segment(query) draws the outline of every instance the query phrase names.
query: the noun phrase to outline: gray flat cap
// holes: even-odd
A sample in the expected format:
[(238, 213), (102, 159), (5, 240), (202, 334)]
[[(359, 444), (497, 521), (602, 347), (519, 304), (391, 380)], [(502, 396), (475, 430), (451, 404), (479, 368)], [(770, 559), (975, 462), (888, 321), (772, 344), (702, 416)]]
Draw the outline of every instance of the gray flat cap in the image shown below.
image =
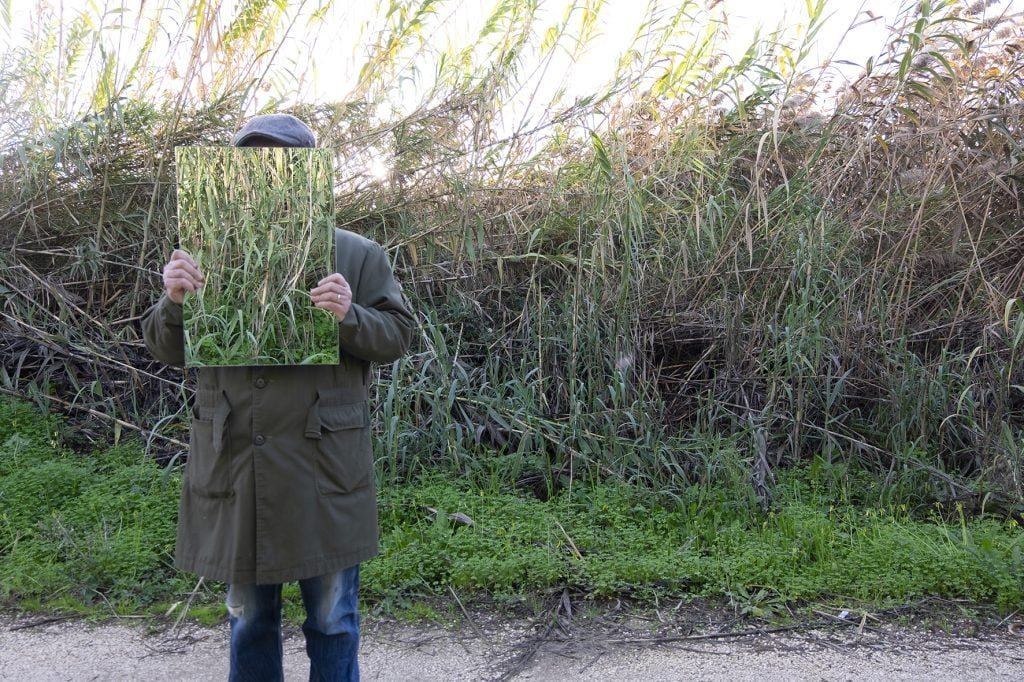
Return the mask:
[(231, 142), (231, 146), (241, 146), (249, 139), (253, 137), (264, 137), (290, 147), (307, 147), (311, 148), (316, 146), (316, 138), (314, 133), (307, 125), (297, 118), (288, 114), (269, 114), (256, 116), (248, 120), (234, 136)]

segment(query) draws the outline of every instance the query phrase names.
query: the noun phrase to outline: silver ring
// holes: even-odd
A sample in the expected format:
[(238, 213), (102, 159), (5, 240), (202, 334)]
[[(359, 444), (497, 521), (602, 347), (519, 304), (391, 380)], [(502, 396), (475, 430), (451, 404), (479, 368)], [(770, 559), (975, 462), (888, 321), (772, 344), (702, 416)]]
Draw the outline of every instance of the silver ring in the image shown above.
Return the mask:
[(337, 300), (340, 301), (342, 300), (342, 295), (340, 294), (337, 295)]

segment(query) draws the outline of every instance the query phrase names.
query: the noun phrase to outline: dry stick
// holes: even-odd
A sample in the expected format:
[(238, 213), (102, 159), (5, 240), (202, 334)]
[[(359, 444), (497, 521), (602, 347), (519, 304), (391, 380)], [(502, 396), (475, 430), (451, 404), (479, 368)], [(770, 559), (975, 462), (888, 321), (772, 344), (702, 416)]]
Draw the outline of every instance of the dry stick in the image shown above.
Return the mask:
[(116, 609), (107, 597), (107, 596), (100, 591), (94, 588), (91, 591), (100, 596), (110, 610), (112, 616), (119, 619), (142, 618), (148, 617), (144, 615), (123, 615), (118, 614)]
[(582, 555), (575, 544), (562, 525), (559, 521), (555, 520), (555, 523), (561, 531), (566, 539), (574, 555), (578, 560), (582, 560)]
[[(135, 372), (156, 380), (178, 386), (180, 383), (137, 368), (132, 365), (122, 362), (108, 355), (103, 355), (94, 349), (84, 348), (68, 340), (66, 346), (52, 344), (45, 336), (45, 332), (27, 324), (19, 318), (14, 317), (1, 310), (0, 315), (22, 328), (44, 335), (44, 337), (35, 339), (35, 341), (52, 349), (68, 353), (71, 357), (75, 357), (88, 362), (93, 362), (99, 359), (111, 365)], [(57, 323), (62, 322), (55, 314), (37, 305), (43, 312), (48, 313)], [(89, 357), (74, 354), (77, 353), (89, 353), (96, 357)], [(33, 299), (27, 299), (34, 303)]]
[[(153, 176), (152, 194), (148, 209), (143, 222), (143, 234), (140, 244), (136, 268), (143, 269), (146, 255), (146, 246), (150, 240), (151, 228), (158, 201), (161, 179), (165, 162), (168, 154), (162, 152), (158, 157), (158, 162), (156, 172)], [(139, 299), (140, 290), (142, 285), (142, 279), (138, 278), (135, 283), (134, 290), (131, 298), (132, 302), (128, 312), (133, 317), (136, 313), (136, 305)], [(180, 110), (176, 115), (172, 130), (176, 127)], [(188, 89), (183, 87), (183, 91)]]
[[(0, 216), (0, 222), (4, 222), (13, 217), (18, 216), (22, 209), (26, 209), (19, 215), (24, 216), (31, 209), (41, 209), (46, 208), (52, 204), (63, 203), (66, 198), (63, 194), (55, 198), (46, 198), (46, 194), (43, 190), (32, 197), (15, 206)], [(52, 189), (57, 190), (62, 190), (61, 184), (56, 184)], [(44, 199), (41, 203), (32, 203), (37, 199)], [(21, 239), (14, 239), (15, 243), (20, 243)], [(78, 225), (77, 219), (72, 216), (72, 217)]]
[(172, 628), (172, 634), (176, 633), (180, 625), (187, 613), (193, 601), (204, 581), (204, 577), (200, 577), (196, 585), (189, 595), (185, 605), (175, 622), (174, 626)]
[[(72, 258), (73, 254), (69, 253), (67, 249), (53, 249), (55, 250), (25, 248), (21, 246), (15, 246), (12, 253), (16, 255), (39, 255), (51, 257), (68, 258)], [(131, 270), (137, 270), (148, 275), (154, 274), (152, 270), (148, 268), (136, 266), (132, 264), (106, 258), (100, 258), (99, 262), (110, 265)], [(63, 287), (90, 285), (94, 283), (93, 279), (82, 279), (80, 280), (63, 280), (61, 283)], [(117, 321), (109, 322), (109, 324), (114, 324), (138, 319), (142, 316), (136, 316)]]
[(45, 618), (28, 623), (9, 627), (8, 631), (16, 631), (28, 629), (52, 623), (61, 622), (80, 617), (76, 614), (69, 615), (59, 616)]
[[(431, 169), (454, 160), (464, 158), (474, 151), (480, 152), (496, 146), (508, 143), (558, 125), (574, 117), (574, 106), (557, 115), (548, 121), (541, 123), (529, 130), (514, 133), (504, 138), (487, 143), (473, 150), (460, 150), (451, 154), (407, 171), (407, 176), (411, 177), (422, 171)], [(410, 116), (381, 130), (368, 133), (361, 138), (355, 138), (346, 143), (350, 144), (365, 138), (375, 137), (380, 138), (391, 132), (412, 118), (411, 114)], [(351, 190), (341, 194), (338, 198), (343, 198), (357, 194), (360, 190)]]
[(455, 599), (459, 607), (472, 628), (478, 637), (489, 643), (489, 639), (478, 626), (468, 612), (452, 587), (448, 584), (448, 588), (450, 592)]
[(777, 627), (778, 628), (748, 630), (730, 633), (714, 633), (702, 635), (687, 635), (646, 638), (633, 638), (611, 639), (605, 641), (614, 644), (630, 644), (634, 643), (641, 644), (645, 643), (652, 644), (686, 641), (712, 640), (716, 639), (737, 638), (777, 633), (821, 627), (829, 624), (821, 622)]
[(1021, 611), (1018, 609), (1013, 612), (997, 624), (996, 628), (1000, 628), (1009, 621)]
[(863, 632), (866, 627), (866, 622), (869, 615), (866, 611), (863, 612), (861, 618), (858, 620), (852, 620), (844, 618), (815, 609), (812, 609), (812, 612), (829, 619), (837, 624), (853, 625), (857, 626), (858, 634), (863, 634)]
[(90, 315), (84, 310), (68, 299), (64, 292), (57, 290), (51, 282), (43, 279), (33, 270), (26, 266), (22, 265), (21, 269), (38, 282), (46, 290), (62, 303), (70, 307), (98, 327), (104, 326), (95, 318)]
[(604, 654), (604, 652), (600, 652), (595, 656), (585, 665), (577, 671), (577, 674), (581, 674), (587, 670), (595, 664)]
[[(173, 438), (156, 433), (133, 424), (90, 408), (74, 404), (54, 396), (47, 396), (47, 400), (56, 402), (69, 409), (85, 412), (93, 416), (99, 417), (140, 433), (148, 437), (155, 437), (184, 448), (188, 448), (188, 444)], [(0, 393), (4, 393), (15, 397), (24, 398), (23, 395), (11, 389), (0, 386)]]
[(526, 666), (547, 639), (554, 627), (556, 619), (551, 617), (544, 633), (539, 637), (534, 639), (530, 644), (526, 651), (516, 660), (512, 668), (508, 670), (499, 678), (499, 682), (504, 682), (516, 676), (525, 669)]

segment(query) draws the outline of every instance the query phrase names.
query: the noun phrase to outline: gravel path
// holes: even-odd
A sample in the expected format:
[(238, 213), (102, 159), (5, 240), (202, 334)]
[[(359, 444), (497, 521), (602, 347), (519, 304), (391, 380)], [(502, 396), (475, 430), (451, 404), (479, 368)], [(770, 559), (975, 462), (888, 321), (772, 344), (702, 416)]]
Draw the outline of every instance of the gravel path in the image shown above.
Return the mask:
[[(564, 629), (476, 615), (473, 623), (449, 629), (438, 625), (413, 625), (365, 619), (360, 668), (365, 680), (642, 680), (646, 682), (665, 680), (1024, 680), (1024, 638), (1012, 624), (970, 637), (961, 637), (884, 624), (858, 633), (855, 626), (714, 638), (699, 639), (708, 635), (669, 635), (634, 622), (639, 629), (609, 631), (605, 626), (583, 624)], [(0, 616), (0, 680), (226, 680), (227, 671), (226, 626), (213, 628), (186, 625), (174, 632), (169, 626), (111, 623), (95, 625), (76, 620), (45, 622), (46, 616)], [(285, 637), (286, 680), (305, 680), (308, 674), (301, 632), (289, 631)]]

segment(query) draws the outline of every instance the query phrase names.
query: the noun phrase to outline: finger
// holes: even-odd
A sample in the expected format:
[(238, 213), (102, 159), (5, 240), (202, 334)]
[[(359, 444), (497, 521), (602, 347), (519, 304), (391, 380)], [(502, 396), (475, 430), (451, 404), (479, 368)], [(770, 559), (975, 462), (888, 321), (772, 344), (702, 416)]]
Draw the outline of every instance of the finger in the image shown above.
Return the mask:
[(347, 315), (348, 309), (333, 303), (322, 302), (315, 305), (315, 306), (332, 314), (340, 321)]
[(321, 299), (314, 302), (314, 306), (329, 310), (333, 312), (344, 313), (351, 305), (351, 300), (346, 299), (329, 298), (331, 299)]
[(318, 283), (318, 286), (325, 286), (331, 283), (337, 283), (342, 284), (347, 286), (347, 282), (343, 276), (339, 273), (333, 273), (321, 279)]
[(206, 279), (195, 264), (182, 260), (176, 260), (167, 264), (165, 268), (165, 277), (170, 276), (188, 276), (195, 280), (200, 282)]
[(195, 292), (204, 285), (200, 282), (197, 282), (189, 278), (175, 277), (169, 279), (165, 279), (165, 287), (168, 291), (181, 290), (191, 292)]
[(350, 290), (346, 282), (339, 283), (335, 282), (329, 282), (329, 283), (316, 287), (310, 291), (312, 296), (331, 295), (346, 295), (350, 294)]
[(343, 276), (339, 273), (335, 272), (329, 274), (322, 279), (320, 283), (333, 282), (344, 282), (345, 280)]
[(176, 283), (186, 282), (195, 288), (200, 287), (205, 283), (204, 279), (186, 271), (178, 269), (174, 269), (164, 274), (163, 281), (166, 286)]
[(198, 280), (204, 280), (205, 276), (194, 259), (186, 251), (179, 249), (175, 249), (172, 253), (171, 258), (167, 265), (177, 267), (184, 267), (195, 276)]
[(349, 302), (345, 301), (329, 300), (322, 300), (314, 303), (314, 306), (333, 313), (337, 315), (344, 315), (350, 306)]
[(188, 270), (194, 272), (199, 272), (198, 264), (192, 259), (186, 255), (184, 258), (172, 258), (166, 265), (167, 268), (179, 268)]
[(183, 261), (190, 264), (194, 267), (198, 267), (196, 263), (189, 253), (181, 249), (174, 249), (171, 254), (170, 261)]
[(311, 297), (314, 304), (319, 303), (327, 303), (339, 306), (347, 306), (351, 304), (351, 296), (347, 294), (343, 294), (332, 292), (327, 292)]

